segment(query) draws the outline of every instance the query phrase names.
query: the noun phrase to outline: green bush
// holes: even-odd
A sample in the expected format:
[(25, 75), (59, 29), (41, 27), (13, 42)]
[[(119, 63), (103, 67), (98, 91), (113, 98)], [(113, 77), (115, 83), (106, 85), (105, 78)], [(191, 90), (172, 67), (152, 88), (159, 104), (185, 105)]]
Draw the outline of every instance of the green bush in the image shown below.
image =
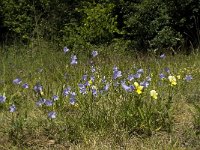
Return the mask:
[(82, 47), (87, 47), (96, 44), (96, 45), (108, 43), (109, 42), (113, 40), (114, 34), (120, 32), (117, 28), (117, 16), (113, 15), (112, 12), (115, 5), (111, 3), (101, 3), (103, 4), (98, 3), (92, 4), (94, 3), (83, 3), (83, 7), (78, 9), (76, 9), (82, 17), (82, 19), (81, 20), (77, 20), (74, 22), (66, 23), (63, 32), (63, 39), (65, 43), (69, 46), (77, 47), (79, 44), (79, 47), (84, 46)]

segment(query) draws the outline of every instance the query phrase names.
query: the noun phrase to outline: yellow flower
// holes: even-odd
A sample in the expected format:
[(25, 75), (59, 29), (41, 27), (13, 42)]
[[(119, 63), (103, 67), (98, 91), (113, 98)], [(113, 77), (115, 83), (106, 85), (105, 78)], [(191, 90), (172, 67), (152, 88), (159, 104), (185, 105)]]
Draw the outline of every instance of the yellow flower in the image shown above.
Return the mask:
[(171, 86), (173, 86), (177, 84), (175, 76), (170, 76), (172, 75), (168, 76), (168, 78), (171, 84)]
[(150, 93), (151, 97), (154, 97), (152, 98), (157, 99), (158, 97), (157, 98), (158, 94), (155, 90), (151, 90)]
[(179, 75), (177, 75), (177, 79), (181, 79), (181, 76)]
[(140, 94), (142, 93), (143, 87), (144, 86), (140, 86), (138, 83), (139, 82), (134, 82), (134, 85), (137, 93)]
[(90, 80), (88, 81), (89, 85), (92, 85), (93, 81), (92, 83), (92, 80)]

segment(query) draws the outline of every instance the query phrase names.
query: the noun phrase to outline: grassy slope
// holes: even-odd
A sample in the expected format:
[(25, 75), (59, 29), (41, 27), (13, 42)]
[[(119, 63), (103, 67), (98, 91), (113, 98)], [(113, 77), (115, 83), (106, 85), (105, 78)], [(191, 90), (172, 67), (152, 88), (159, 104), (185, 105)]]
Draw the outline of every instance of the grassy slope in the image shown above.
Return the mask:
[[(135, 135), (130, 136), (127, 132), (120, 128), (114, 129), (114, 124), (110, 130), (98, 130), (98, 133), (93, 130), (84, 130), (83, 126), (79, 126), (80, 121), (73, 118), (74, 113), (70, 106), (63, 107), (64, 114), (69, 117), (58, 116), (56, 121), (52, 123), (47, 117), (47, 112), (35, 106), (35, 103), (38, 99), (32, 89), (38, 81), (45, 87), (44, 92), (48, 99), (54, 94), (61, 94), (63, 86), (71, 85), (75, 87), (85, 72), (89, 72), (89, 63), (88, 58), (79, 54), (78, 57), (78, 65), (74, 67), (70, 65), (70, 57), (73, 53), (64, 54), (61, 50), (57, 52), (51, 48), (46, 46), (40, 47), (33, 46), (28, 48), (10, 48), (8, 53), (1, 53), (0, 74), (0, 93), (5, 92), (7, 98), (11, 103), (15, 103), (17, 107), (17, 111), (13, 113), (7, 111), (9, 106), (1, 106), (0, 113), (0, 149), (88, 149), (153, 149), (200, 149), (199, 135), (196, 135), (196, 130), (194, 126), (194, 118), (195, 110), (192, 103), (199, 103), (199, 99), (200, 91), (199, 87), (200, 83), (200, 56), (196, 55), (187, 56), (181, 55), (177, 55), (173, 57), (167, 55), (166, 59), (162, 60), (159, 58), (151, 56), (145, 56), (137, 58), (130, 54), (118, 54), (114, 53), (110, 54), (100, 53), (98, 57), (93, 59), (99, 76), (111, 76), (113, 66), (118, 66), (123, 73), (135, 65), (137, 69), (142, 68), (146, 70), (150, 67), (155, 77), (165, 67), (169, 67), (176, 75), (189, 74), (193, 75), (193, 79), (185, 88), (180, 87), (176, 94), (173, 103), (173, 120), (172, 131), (168, 133), (164, 131), (153, 132), (151, 136)], [(29, 83), (30, 89), (24, 90), (17, 86), (12, 84), (12, 80), (19, 76), (23, 81)], [(121, 99), (115, 95), (112, 99)], [(67, 130), (68, 135), (66, 135), (65, 126), (68, 126)], [(78, 138), (81, 134), (81, 139)]]

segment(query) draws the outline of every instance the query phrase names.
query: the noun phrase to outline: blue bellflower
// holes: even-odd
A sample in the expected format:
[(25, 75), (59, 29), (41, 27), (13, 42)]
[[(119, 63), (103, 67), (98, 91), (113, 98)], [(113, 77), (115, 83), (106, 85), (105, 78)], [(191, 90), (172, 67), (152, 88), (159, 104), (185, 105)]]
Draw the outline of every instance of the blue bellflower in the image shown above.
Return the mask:
[(76, 95), (75, 91), (74, 93), (73, 91), (70, 96), (70, 103), (71, 105), (75, 105), (76, 101), (75, 97)]
[(63, 90), (63, 94), (64, 96), (68, 96), (70, 93), (71, 89), (72, 88), (68, 86), (67, 88)]
[(56, 117), (56, 112), (52, 111), (48, 113), (48, 117), (51, 119), (55, 119)]
[(114, 70), (113, 79), (116, 79), (122, 76), (122, 72), (117, 70), (115, 72)]
[(13, 103), (9, 108), (10, 113), (11, 112), (15, 112), (16, 111), (16, 107)]
[(53, 101), (56, 101), (60, 98), (56, 95), (52, 95), (54, 96), (52, 97)]
[(0, 95), (0, 103), (4, 103), (6, 101), (6, 97), (2, 95)]
[(99, 54), (98, 53), (97, 51), (93, 51), (92, 54), (93, 57), (95, 57)]
[(67, 53), (69, 50), (66, 46), (63, 48), (64, 53)]
[(122, 82), (121, 84), (123, 89), (128, 92), (132, 91), (131, 90), (131, 87), (126, 85), (125, 82)]
[(78, 63), (77, 60), (77, 59), (76, 55), (72, 55), (71, 58), (71, 64), (73, 65)]
[(22, 83), (22, 80), (19, 78), (17, 78), (13, 80), (13, 83), (18, 85)]
[(26, 83), (25, 83), (21, 86), (25, 89), (28, 89), (29, 87), (30, 86)]
[(184, 79), (188, 82), (192, 80), (193, 79), (191, 75), (186, 75)]

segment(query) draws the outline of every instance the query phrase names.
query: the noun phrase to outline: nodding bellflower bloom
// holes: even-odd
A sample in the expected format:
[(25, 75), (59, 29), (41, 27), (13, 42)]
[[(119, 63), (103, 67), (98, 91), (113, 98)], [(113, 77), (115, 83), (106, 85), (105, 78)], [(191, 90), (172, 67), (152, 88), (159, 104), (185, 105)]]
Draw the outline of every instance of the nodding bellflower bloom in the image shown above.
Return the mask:
[(86, 85), (82, 84), (78, 84), (80, 94), (81, 93), (82, 94), (86, 94), (87, 92)]
[(38, 106), (41, 106), (45, 103), (46, 99), (42, 98), (40, 100), (36, 102), (37, 107)]
[(77, 59), (76, 55), (72, 55), (71, 58), (71, 64), (73, 65), (78, 63), (77, 60)]
[(21, 84), (22, 82), (23, 81), (19, 78), (17, 78), (13, 80), (13, 83), (17, 85)]
[(128, 76), (128, 80), (130, 81), (134, 80), (134, 76), (135, 75), (131, 74), (129, 75)]
[(4, 103), (6, 101), (6, 97), (4, 95), (0, 95), (0, 103)]
[(43, 95), (43, 87), (39, 84), (38, 84), (34, 86), (34, 91), (37, 93), (41, 93), (39, 94)]
[(131, 92), (132, 88), (130, 86), (126, 85), (124, 81), (121, 83), (122, 88), (126, 91), (129, 92)]
[(51, 119), (55, 119), (56, 117), (56, 112), (52, 111), (48, 113), (48, 117)]
[(114, 70), (113, 79), (116, 79), (122, 76), (122, 72), (117, 70), (115, 72)]
[(91, 71), (93, 74), (96, 70), (94, 66), (91, 66)]
[(161, 60), (162, 59), (166, 58), (166, 55), (164, 53), (160, 55)]
[(110, 84), (108, 82), (104, 87), (104, 91), (108, 91), (108, 90), (110, 86)]
[(92, 95), (96, 97), (97, 95), (97, 90), (96, 86), (92, 86)]
[(159, 74), (160, 79), (164, 79), (165, 77), (166, 76), (162, 73)]
[(186, 75), (184, 79), (188, 82), (192, 80), (193, 79), (191, 75)]
[(97, 51), (93, 51), (92, 54), (93, 57), (95, 57), (99, 54), (98, 53)]
[(134, 78), (138, 79), (139, 77), (140, 79), (141, 75), (140, 73), (136, 73), (134, 76)]
[(11, 112), (15, 112), (16, 111), (16, 107), (13, 103), (9, 108), (10, 113)]
[(44, 104), (47, 106), (52, 106), (53, 105), (53, 101), (49, 100), (45, 100)]
[(163, 69), (168, 73), (170, 73), (170, 69), (167, 67)]
[(144, 81), (140, 83), (140, 85), (146, 88), (149, 86), (149, 82), (148, 81)]
[(95, 79), (95, 76), (91, 76), (90, 79), (90, 81), (91, 79), (93, 83)]
[(64, 53), (67, 53), (69, 50), (66, 46), (63, 48)]
[(83, 75), (82, 78), (83, 81), (86, 81), (87, 79), (87, 75)]
[(144, 70), (142, 69), (140, 69), (136, 72), (139, 74), (145, 73), (144, 72)]
[(118, 71), (118, 69), (115, 65), (113, 68), (113, 72)]
[(70, 103), (71, 105), (75, 105), (76, 101), (75, 97), (76, 95), (75, 91), (74, 93), (73, 91), (70, 96)]
[(56, 95), (52, 95), (54, 96), (52, 97), (53, 101), (56, 101), (60, 98)]
[(71, 91), (71, 87), (68, 86), (67, 88), (63, 90), (63, 94), (64, 96), (68, 96), (69, 95)]
[(26, 83), (25, 83), (21, 86), (25, 89), (28, 89), (29, 87), (30, 86)]

